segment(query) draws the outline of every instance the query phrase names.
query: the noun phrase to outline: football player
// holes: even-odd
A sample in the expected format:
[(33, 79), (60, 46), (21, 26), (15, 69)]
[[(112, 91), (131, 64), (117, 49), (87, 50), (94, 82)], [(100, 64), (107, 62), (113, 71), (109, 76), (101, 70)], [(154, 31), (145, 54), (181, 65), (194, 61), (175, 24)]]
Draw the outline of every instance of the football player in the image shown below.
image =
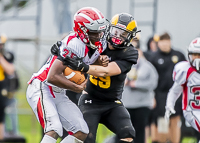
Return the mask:
[(199, 132), (200, 132), (200, 102), (199, 104), (200, 98), (200, 37), (193, 39), (188, 48), (188, 56), (189, 62), (181, 62), (175, 65), (173, 73), (173, 77), (174, 83), (169, 92), (167, 98), (166, 107), (165, 118), (168, 122), (171, 114), (175, 114), (175, 110), (174, 109), (175, 103), (179, 96), (183, 93), (182, 101), (183, 105), (182, 106), (183, 114), (187, 122), (195, 129)]
[(84, 57), (84, 61), (89, 64), (94, 63), (102, 52), (106, 49), (105, 42), (101, 40), (104, 35), (104, 31), (106, 30), (107, 21), (103, 15), (98, 9), (91, 7), (84, 7), (76, 12), (74, 16), (74, 31), (65, 37), (59, 44), (60, 53), (57, 56), (53, 55), (49, 58), (45, 65), (36, 73), (34, 73), (28, 83), (29, 85), (26, 92), (27, 100), (35, 114), (39, 122), (44, 129), (45, 134), (41, 142), (42, 143), (56, 143), (57, 138), (63, 136), (63, 128), (68, 131), (69, 135), (60, 142), (63, 143), (82, 143), (85, 139), (89, 131), (86, 123), (83, 118), (82, 114), (78, 108), (65, 94), (66, 89), (79, 93), (86, 88), (85, 87), (86, 81), (80, 85), (78, 85), (70, 81), (63, 75), (63, 71), (65, 70), (66, 66), (64, 66), (62, 60), (67, 56), (73, 57), (74, 56), (80, 57)]
[(137, 26), (136, 22), (133, 17), (129, 14), (125, 13), (120, 13), (122, 14), (117, 14), (112, 18), (109, 32), (107, 36), (108, 48), (101, 54), (108, 56), (110, 61), (107, 67), (95, 65), (89, 65), (85, 64), (82, 60), (78, 58), (74, 58), (66, 57), (64, 63), (73, 69), (85, 72), (90, 75), (87, 84), (85, 91), (81, 96), (79, 100), (79, 107), (83, 114), (84, 118), (88, 125), (89, 129), (89, 133), (84, 143), (95, 143), (98, 124), (101, 123), (105, 125), (109, 129), (116, 134), (118, 138), (118, 142), (123, 143), (128, 143), (133, 142), (135, 135), (135, 131), (130, 119), (130, 116), (128, 112), (121, 101), (122, 94), (126, 75), (130, 70), (132, 65), (137, 63), (138, 55), (138, 51), (129, 43), (135, 36), (137, 32)]

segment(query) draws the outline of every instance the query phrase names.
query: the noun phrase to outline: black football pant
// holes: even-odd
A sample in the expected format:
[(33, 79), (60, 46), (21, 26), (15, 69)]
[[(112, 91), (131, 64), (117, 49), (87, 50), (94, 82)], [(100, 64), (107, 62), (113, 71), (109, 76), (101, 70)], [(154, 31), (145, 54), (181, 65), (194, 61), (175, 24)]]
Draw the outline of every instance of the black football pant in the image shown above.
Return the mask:
[(79, 107), (83, 114), (84, 118), (88, 125), (89, 129), (89, 133), (84, 143), (95, 143), (96, 138), (96, 134), (98, 126), (99, 122), (100, 123), (104, 124), (107, 128), (116, 134), (119, 139), (126, 138), (134, 138), (135, 136), (135, 131), (132, 125), (131, 121), (130, 116), (126, 108), (122, 105), (117, 103), (105, 104), (106, 105), (100, 104), (93, 104), (95, 103), (90, 104), (86, 103), (88, 104), (83, 104), (79, 105)]

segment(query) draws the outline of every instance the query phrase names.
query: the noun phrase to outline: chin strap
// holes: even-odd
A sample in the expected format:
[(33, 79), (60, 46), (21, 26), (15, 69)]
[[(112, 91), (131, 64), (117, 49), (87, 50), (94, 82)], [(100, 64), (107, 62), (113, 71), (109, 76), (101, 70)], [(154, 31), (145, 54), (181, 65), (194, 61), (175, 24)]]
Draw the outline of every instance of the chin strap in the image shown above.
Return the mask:
[(89, 47), (93, 49), (98, 49), (99, 53), (101, 54), (103, 51), (102, 43), (99, 41), (97, 42), (94, 43), (96, 44), (92, 44), (90, 41)]
[(97, 46), (93, 44), (92, 43), (90, 40), (89, 46), (93, 49), (97, 49)]

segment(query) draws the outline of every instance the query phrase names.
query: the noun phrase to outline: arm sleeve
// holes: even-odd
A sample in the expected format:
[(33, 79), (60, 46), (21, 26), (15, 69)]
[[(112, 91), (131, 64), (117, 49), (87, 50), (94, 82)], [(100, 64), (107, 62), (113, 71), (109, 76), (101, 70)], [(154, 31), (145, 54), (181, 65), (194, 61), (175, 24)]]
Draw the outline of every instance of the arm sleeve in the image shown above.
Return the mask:
[(125, 51), (123, 56), (122, 54), (123, 60), (125, 60), (132, 63), (133, 64), (137, 64), (138, 56), (138, 51), (139, 50), (135, 49), (135, 47), (130, 47), (126, 49), (125, 48), (126, 52)]
[(129, 47), (123, 50), (125, 51), (122, 53), (120, 54), (122, 54), (121, 57), (124, 57), (122, 59), (114, 61), (117, 63), (121, 70), (121, 73), (128, 72), (130, 71), (132, 65), (137, 63), (138, 57), (138, 51), (133, 47)]
[(118, 60), (113, 62), (116, 62), (120, 69), (121, 69), (121, 73), (127, 72), (130, 71), (132, 64), (133, 63), (123, 60)]
[(174, 108), (176, 100), (178, 99), (181, 94), (183, 90), (183, 87), (175, 81), (173, 85), (169, 91), (167, 96), (166, 107), (166, 108), (171, 107), (173, 107)]
[(184, 65), (186, 63), (183, 62), (179, 62), (181, 63), (176, 64), (173, 71), (173, 76), (172, 74), (173, 81), (180, 85), (184, 84), (186, 81), (186, 77), (188, 68)]
[(183, 63), (179, 63), (175, 65), (173, 72), (173, 77), (174, 83), (172, 87), (170, 89), (167, 96), (166, 107), (166, 108), (171, 107), (173, 107), (174, 109), (175, 103), (176, 101), (181, 94), (183, 90), (182, 84), (184, 84), (186, 82), (187, 68), (183, 66), (185, 65)]

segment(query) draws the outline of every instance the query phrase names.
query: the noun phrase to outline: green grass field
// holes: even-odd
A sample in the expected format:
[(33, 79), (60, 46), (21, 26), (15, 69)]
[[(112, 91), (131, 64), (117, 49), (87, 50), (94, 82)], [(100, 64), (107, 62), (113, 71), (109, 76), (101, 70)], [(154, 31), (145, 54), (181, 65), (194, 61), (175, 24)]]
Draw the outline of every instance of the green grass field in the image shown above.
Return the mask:
[[(27, 142), (28, 143), (39, 143), (42, 137), (41, 138), (42, 132), (42, 130), (40, 125), (36, 119), (35, 115), (34, 114), (28, 104), (26, 98), (25, 94), (23, 91), (19, 91), (16, 95), (17, 101), (18, 112), (19, 112), (18, 118), (19, 124), (18, 122), (19, 129), (19, 133), (26, 138)], [(97, 134), (97, 143), (102, 143), (105, 138), (112, 134), (112, 132), (106, 129), (107, 128), (102, 125), (99, 125), (99, 128)], [(59, 139), (57, 142), (58, 142), (61, 140)]]
[[(20, 134), (26, 138), (27, 142), (28, 143), (39, 143), (41, 139), (41, 134), (42, 130), (39, 124), (36, 120), (34, 115), (19, 115), (19, 130)], [(97, 141), (98, 143), (102, 143), (105, 138), (112, 134), (113, 133), (108, 130), (102, 125), (100, 125), (99, 128), (98, 132)], [(58, 142), (61, 140), (59, 139), (57, 142)]]
[[(25, 92), (21, 91), (19, 91), (16, 96), (18, 103), (17, 105), (19, 114), (18, 115), (18, 119), (19, 123), (18, 124), (19, 130), (19, 134), (25, 137), (27, 142), (25, 143), (39, 143), (41, 139), (42, 130), (40, 125), (36, 119), (35, 115), (33, 113), (26, 100)], [(103, 143), (104, 140), (111, 135), (112, 135), (112, 132), (110, 131), (104, 126), (100, 124), (97, 133), (97, 143)], [(196, 139), (192, 138), (184, 138), (182, 142), (183, 143), (197, 143)], [(57, 142), (58, 143), (60, 142), (60, 138)], [(149, 138), (149, 143), (151, 143), (150, 139)]]

